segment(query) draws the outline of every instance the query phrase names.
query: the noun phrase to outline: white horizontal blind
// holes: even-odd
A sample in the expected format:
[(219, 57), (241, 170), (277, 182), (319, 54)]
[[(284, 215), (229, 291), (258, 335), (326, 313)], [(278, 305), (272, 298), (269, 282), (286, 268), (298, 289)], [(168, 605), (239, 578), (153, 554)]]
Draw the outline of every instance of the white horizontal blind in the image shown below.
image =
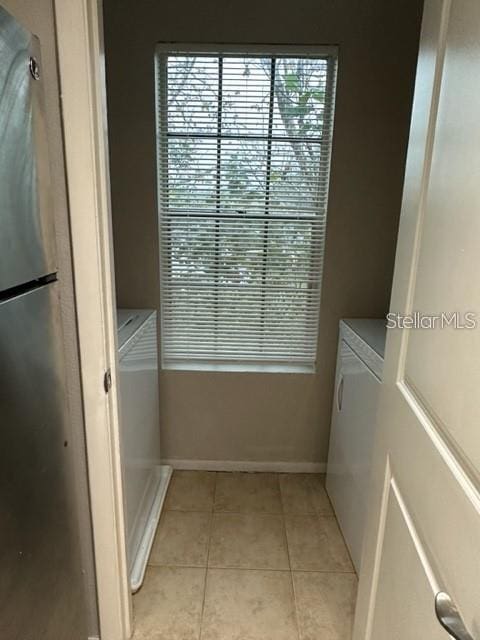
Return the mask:
[(311, 368), (315, 365), (332, 133), (335, 62), (334, 57), (176, 53), (159, 53), (157, 59), (158, 172), (161, 245), (161, 287), (162, 361), (165, 368), (194, 368), (223, 363), (225, 367), (269, 365), (273, 368)]

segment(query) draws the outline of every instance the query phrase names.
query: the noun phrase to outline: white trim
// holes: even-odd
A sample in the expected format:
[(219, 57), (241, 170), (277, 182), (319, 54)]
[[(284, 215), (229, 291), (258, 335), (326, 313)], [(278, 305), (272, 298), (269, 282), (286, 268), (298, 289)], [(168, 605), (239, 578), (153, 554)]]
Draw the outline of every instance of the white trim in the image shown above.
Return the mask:
[(217, 53), (250, 55), (264, 54), (273, 55), (277, 57), (287, 57), (296, 55), (310, 57), (338, 57), (338, 47), (329, 45), (316, 45), (248, 44), (201, 43), (175, 42), (158, 42), (156, 46), (157, 52), (164, 53), (203, 53), (207, 54), (213, 52)]
[[(312, 47), (273, 45), (176, 44), (158, 43), (156, 50), (157, 195), (160, 241), (160, 308), (162, 369), (166, 370), (301, 373), (313, 374), (315, 370), (323, 268), (334, 112), (336, 71), (336, 48)], [(246, 139), (259, 133), (256, 120), (249, 118), (246, 104), (255, 93), (255, 86), (244, 86), (239, 68), (224, 71), (221, 63), (225, 54), (249, 60), (252, 56), (270, 56), (272, 65), (267, 75), (270, 100), (268, 132), (263, 137), (268, 143), (268, 166), (275, 161), (274, 140), (286, 139), (283, 131), (277, 131), (273, 108), (275, 89), (275, 60), (285, 58), (317, 59), (322, 75), (324, 117), (321, 138), (317, 139), (320, 157), (315, 177), (292, 178), (299, 189), (310, 183), (317, 193), (314, 201), (303, 204), (292, 196), (290, 206), (292, 219), (307, 224), (310, 234), (306, 241), (310, 255), (307, 272), (300, 264), (298, 273), (285, 276), (292, 286), (296, 277), (309, 280), (309, 290), (298, 311), (304, 325), (302, 329), (294, 316), (284, 318), (284, 333), (279, 337), (275, 318), (260, 323), (251, 319), (258, 304), (264, 308), (264, 299), (274, 288), (265, 269), (261, 283), (247, 288), (240, 294), (227, 286), (228, 298), (220, 303), (220, 308), (228, 314), (232, 311), (230, 296), (236, 299), (237, 334), (232, 336), (221, 330), (217, 332), (217, 313), (212, 317), (208, 309), (199, 309), (197, 302), (179, 301), (175, 275), (169, 265), (174, 238), (172, 234), (179, 233), (188, 242), (189, 230), (203, 219), (218, 226), (223, 218), (238, 250), (244, 252), (257, 251), (257, 240), (245, 232), (244, 226), (258, 225), (269, 211), (270, 170), (265, 174), (265, 204), (241, 204), (243, 215), (231, 215), (233, 204), (224, 200), (218, 191), (216, 207), (211, 206), (201, 193), (194, 195), (189, 212), (187, 200), (172, 201), (171, 170), (179, 178), (181, 193), (188, 193), (188, 178), (179, 166), (172, 167), (169, 158), (172, 141), (178, 135), (169, 129), (169, 54), (176, 53), (172, 61), (184, 59), (189, 50), (196, 56), (200, 53), (215, 63), (214, 75), (219, 88), (215, 111), (219, 125), (206, 142), (216, 142), (217, 159), (215, 170), (217, 185), (221, 182), (221, 143), (227, 133), (222, 128), (222, 79), (242, 88), (239, 117), (245, 116), (245, 129), (239, 137)], [(214, 247), (206, 247), (204, 259), (213, 273), (221, 270)], [(201, 284), (205, 295), (217, 298), (218, 280)], [(285, 219), (277, 202), (269, 217), (277, 223)], [(189, 132), (193, 142), (202, 143), (202, 133)], [(276, 235), (279, 231), (271, 227), (265, 233)], [(209, 147), (199, 151), (202, 160)]]
[[(130, 571), (130, 588), (132, 593), (136, 593), (139, 590), (143, 583), (148, 562), (157, 529), (172, 473), (172, 468), (167, 465), (157, 465), (153, 471), (154, 485), (153, 489), (154, 497), (139, 546)], [(149, 490), (147, 495), (152, 493)]]
[[(110, 214), (108, 162), (103, 66), (103, 30), (100, 0), (55, 0), (58, 51), (65, 153), (79, 342), (94, 545), (100, 632), (101, 640), (125, 640), (131, 636), (131, 603), (129, 590), (124, 522), (119, 420), (117, 401), (117, 355)], [(112, 387), (107, 395), (103, 387), (104, 372), (110, 368), (112, 375)]]
[(254, 472), (300, 473), (326, 473), (326, 463), (306, 462), (274, 461), (265, 461), (203, 460), (175, 459), (164, 459), (161, 464), (172, 465), (173, 469), (184, 470), (217, 471), (224, 471), (231, 472), (235, 471)]

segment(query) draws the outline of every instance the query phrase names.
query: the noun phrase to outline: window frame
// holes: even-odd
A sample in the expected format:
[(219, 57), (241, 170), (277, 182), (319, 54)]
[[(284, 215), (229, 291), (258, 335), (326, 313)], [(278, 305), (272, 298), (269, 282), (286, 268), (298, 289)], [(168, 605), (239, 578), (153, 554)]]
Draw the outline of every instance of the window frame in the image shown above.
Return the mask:
[[(215, 213), (211, 214), (212, 218), (238, 218), (233, 213), (222, 213), (222, 198), (220, 186), (221, 169), (219, 163), (221, 143), (225, 139), (250, 140), (249, 136), (238, 134), (226, 134), (221, 132), (222, 103), (221, 86), (223, 57), (257, 58), (263, 56), (272, 58), (273, 72), (276, 59), (297, 57), (328, 59), (326, 93), (329, 97), (328, 109), (332, 117), (329, 134), (325, 139), (299, 138), (294, 141), (316, 142), (321, 149), (326, 146), (328, 155), (328, 176), (325, 182), (325, 211), (328, 206), (333, 129), (335, 115), (336, 83), (338, 68), (338, 46), (286, 45), (189, 44), (174, 42), (162, 42), (157, 44), (155, 52), (155, 95), (157, 177), (157, 209), (160, 220), (165, 213), (170, 217), (196, 217), (200, 219), (209, 216), (204, 212), (187, 212), (163, 206), (161, 194), (162, 190), (168, 183), (168, 166), (159, 166), (161, 140), (188, 138), (213, 140), (217, 142), (217, 153), (215, 205)], [(218, 57), (220, 61), (219, 70), (220, 89), (218, 99), (217, 118), (219, 122), (216, 132), (209, 134), (183, 134), (178, 132), (170, 134), (168, 130), (168, 121), (162, 121), (161, 114), (167, 112), (168, 88), (166, 81), (165, 62), (168, 56), (191, 55)], [(173, 370), (244, 371), (258, 371), (312, 373), (316, 371), (318, 346), (316, 343), (314, 363), (310, 364), (289, 363), (285, 360), (279, 361), (257, 361), (229, 360), (225, 362), (215, 357), (198, 360), (193, 356), (182, 361), (166, 363), (162, 353), (161, 362), (162, 369)], [(288, 215), (269, 214), (271, 150), (272, 144), (276, 139), (287, 142), (291, 139), (287, 136), (276, 136), (272, 134), (273, 125), (274, 87), (272, 82), (269, 94), (268, 134), (257, 138), (266, 141), (267, 147), (266, 180), (264, 213), (239, 212), (244, 220), (263, 220), (266, 224), (265, 234), (268, 234), (268, 220), (296, 221), (300, 220), (313, 221), (316, 216), (309, 213)], [(160, 327), (163, 336), (164, 320), (162, 294), (160, 291)], [(318, 325), (320, 308), (322, 263), (320, 270), (319, 292), (316, 313)], [(160, 252), (163, 245), (160, 237)], [(158, 232), (162, 233), (161, 223)], [(162, 350), (163, 342), (161, 338), (160, 343)]]

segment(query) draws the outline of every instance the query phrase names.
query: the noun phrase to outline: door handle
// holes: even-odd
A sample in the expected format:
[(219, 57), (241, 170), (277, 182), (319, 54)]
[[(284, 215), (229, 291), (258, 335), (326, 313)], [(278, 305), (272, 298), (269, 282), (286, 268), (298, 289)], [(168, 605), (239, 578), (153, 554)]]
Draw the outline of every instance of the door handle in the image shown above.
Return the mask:
[(467, 629), (459, 612), (455, 604), (449, 595), (444, 592), (438, 592), (435, 597), (435, 612), (438, 620), (445, 630), (456, 640), (473, 640), (472, 636)]
[(338, 383), (336, 396), (337, 398), (337, 408), (340, 412), (342, 408), (343, 398), (344, 378), (343, 374), (340, 374), (340, 379)]

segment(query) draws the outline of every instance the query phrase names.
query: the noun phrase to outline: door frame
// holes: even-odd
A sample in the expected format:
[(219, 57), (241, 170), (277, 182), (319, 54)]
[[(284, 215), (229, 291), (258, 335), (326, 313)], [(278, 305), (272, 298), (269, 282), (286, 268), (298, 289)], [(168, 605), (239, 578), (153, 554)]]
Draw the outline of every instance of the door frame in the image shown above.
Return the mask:
[[(63, 127), (72, 252), (86, 440), (100, 630), (101, 640), (125, 640), (130, 637), (132, 629), (131, 597), (129, 587), (125, 532), (117, 381), (118, 375), (113, 257), (104, 65), (103, 25), (101, 0), (54, 0)], [(106, 371), (111, 371), (111, 386), (107, 393), (103, 385)]]

